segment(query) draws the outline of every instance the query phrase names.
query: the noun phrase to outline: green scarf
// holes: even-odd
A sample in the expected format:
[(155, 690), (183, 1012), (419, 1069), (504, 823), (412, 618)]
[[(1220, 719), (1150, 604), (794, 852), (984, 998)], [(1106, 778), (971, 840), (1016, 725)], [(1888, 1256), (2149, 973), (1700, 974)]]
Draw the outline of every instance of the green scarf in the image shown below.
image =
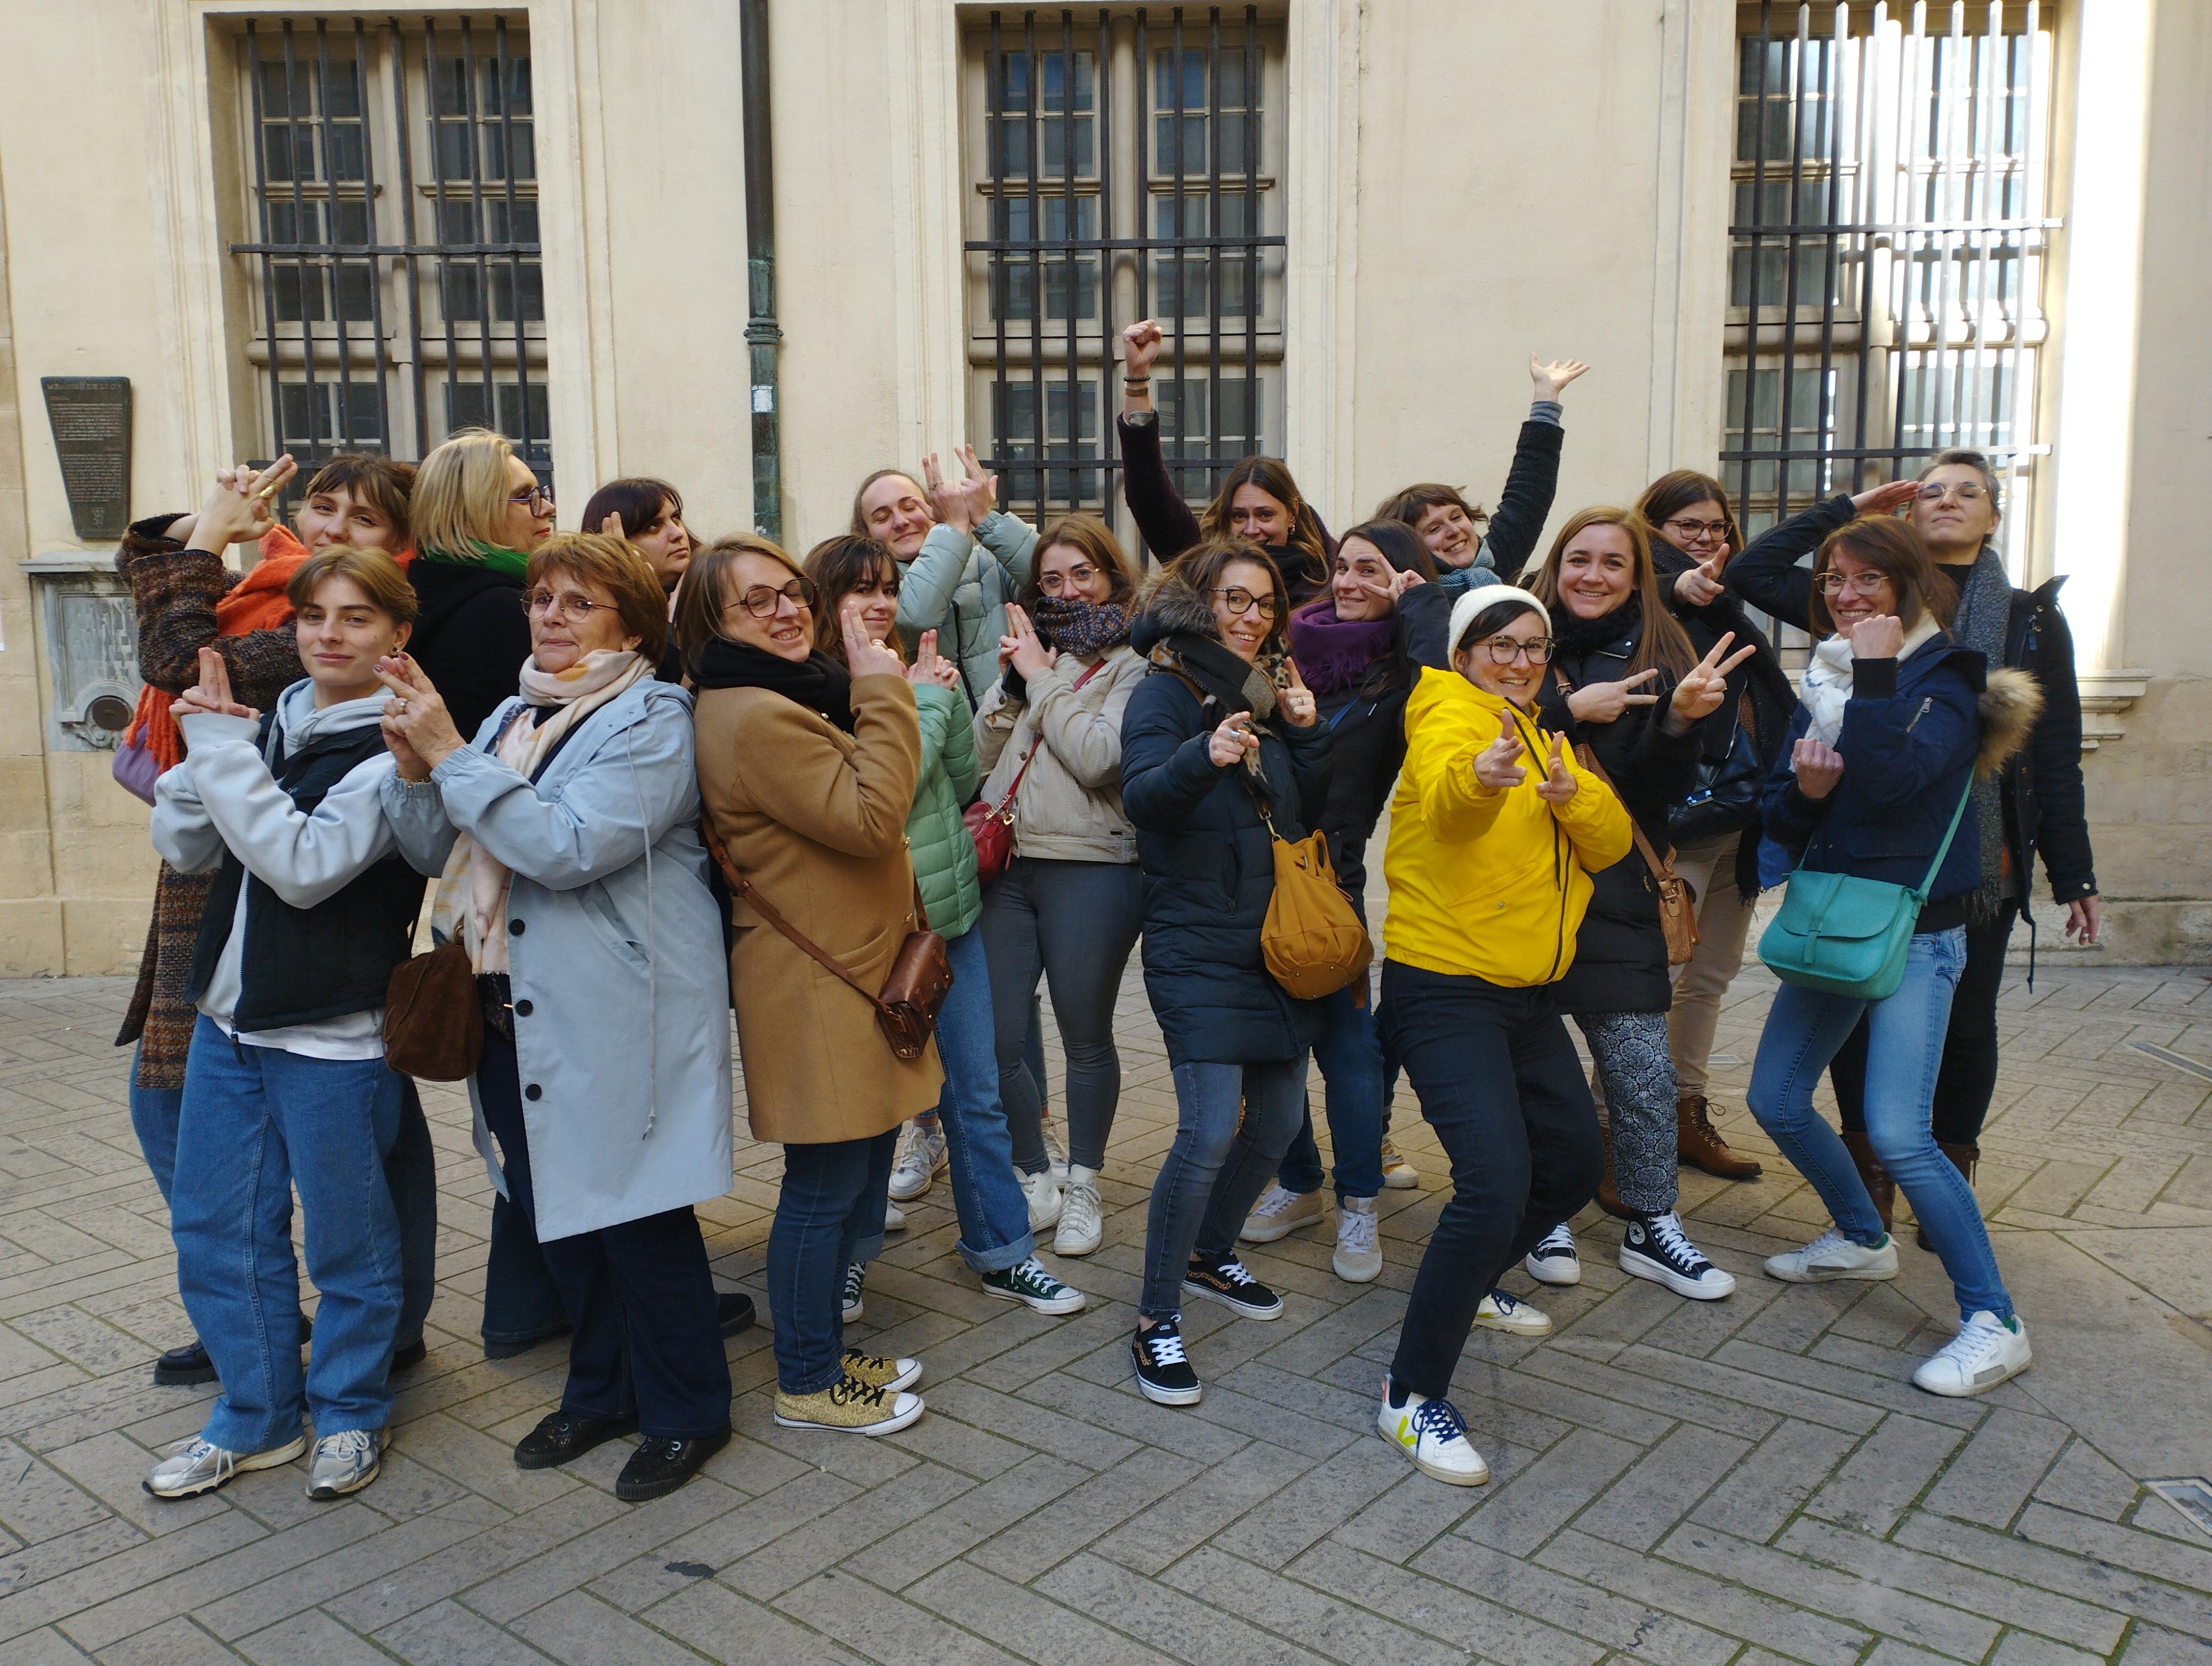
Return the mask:
[(466, 553), (459, 555), (426, 548), (420, 552), (420, 559), (443, 564), (487, 568), (520, 583), (525, 580), (530, 557), (526, 553), (469, 539)]

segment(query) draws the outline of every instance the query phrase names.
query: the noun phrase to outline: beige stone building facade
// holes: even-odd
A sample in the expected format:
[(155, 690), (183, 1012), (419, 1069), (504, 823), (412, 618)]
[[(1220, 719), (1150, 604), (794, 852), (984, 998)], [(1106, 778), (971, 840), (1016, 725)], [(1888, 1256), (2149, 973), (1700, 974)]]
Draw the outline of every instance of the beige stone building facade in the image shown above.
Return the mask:
[[(2194, 491), (2212, 459), (2212, 342), (2202, 321), (2212, 228), (2212, 7), (2189, 1), (1274, 0), (1262, 4), (995, 6), (943, 0), (763, 0), (768, 151), (752, 141), (774, 218), (773, 325), (749, 290), (745, 23), (741, 0), (545, 0), (474, 12), (404, 0), (371, 11), (214, 0), (0, 0), (0, 975), (118, 971), (136, 964), (153, 881), (143, 807), (108, 779), (117, 707), (129, 699), (127, 607), (106, 578), (118, 470), (105, 412), (129, 381), (128, 514), (191, 508), (224, 462), (366, 446), (414, 458), (452, 426), (496, 423), (551, 482), (568, 527), (599, 480), (643, 472), (677, 483), (702, 533), (772, 523), (795, 548), (842, 528), (864, 474), (972, 440), (1022, 512), (1115, 505), (1112, 336), (1146, 314), (1181, 320), (1158, 389), (1189, 491), (1249, 449), (1282, 454), (1326, 519), (1345, 526), (1407, 482), (1440, 479), (1494, 497), (1527, 400), (1530, 350), (1595, 366), (1569, 393), (1559, 508), (1626, 500), (1669, 467), (1720, 471), (1753, 526), (1954, 443), (1990, 447), (2008, 471), (2005, 551), (2021, 582), (2065, 574), (2093, 743), (2084, 762), (2113, 958), (2188, 960), (2212, 952), (2212, 623)], [(755, 441), (773, 434), (780, 492), (756, 503)]]

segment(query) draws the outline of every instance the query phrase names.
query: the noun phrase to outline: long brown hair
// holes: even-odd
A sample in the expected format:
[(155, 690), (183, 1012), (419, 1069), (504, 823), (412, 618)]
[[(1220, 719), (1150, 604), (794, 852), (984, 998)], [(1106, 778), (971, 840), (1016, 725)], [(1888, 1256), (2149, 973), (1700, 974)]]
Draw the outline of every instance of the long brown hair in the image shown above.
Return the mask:
[(1698, 503), (1709, 501), (1718, 503), (1726, 525), (1725, 543), (1731, 553), (1741, 553), (1745, 544), (1724, 487), (1715, 477), (1693, 470), (1683, 469), (1670, 471), (1650, 482), (1638, 499), (1634, 511), (1654, 532), (1668, 520)]
[[(890, 546), (872, 537), (845, 533), (823, 540), (809, 551), (803, 562), (804, 572), (815, 586), (818, 601), (815, 611), (815, 646), (842, 663), (845, 654), (840, 607), (843, 598), (871, 577), (896, 587), (900, 581), (900, 565)], [(896, 640), (885, 643), (897, 652)]]
[(1565, 553), (1574, 540), (1593, 526), (1608, 526), (1621, 529), (1632, 548), (1632, 591), (1641, 601), (1642, 630), (1637, 648), (1624, 674), (1632, 676), (1655, 668), (1676, 679), (1697, 663), (1698, 658), (1686, 633), (1671, 615), (1659, 594), (1650, 553), (1650, 532), (1643, 518), (1632, 511), (1610, 506), (1591, 506), (1572, 514), (1559, 532), (1537, 574), (1526, 587), (1550, 608), (1564, 608), (1558, 576)]
[(1194, 592), (1201, 603), (1211, 609), (1212, 593), (1219, 586), (1225, 567), (1241, 560), (1261, 567), (1268, 577), (1275, 610), (1268, 635), (1261, 642), (1261, 652), (1279, 646), (1286, 637), (1290, 610), (1288, 593), (1280, 569), (1264, 545), (1235, 536), (1206, 538), (1182, 554), (1166, 569), (1164, 576), (1178, 580)]
[(1326, 574), (1329, 553), (1316, 515), (1301, 494), (1286, 465), (1279, 459), (1261, 455), (1245, 457), (1229, 470), (1212, 500), (1198, 518), (1201, 533), (1206, 539), (1235, 538), (1231, 516), (1235, 494), (1242, 485), (1255, 485), (1284, 504), (1291, 519), (1285, 544), (1307, 553), (1317, 571)]
[(1952, 622), (1952, 598), (1936, 579), (1929, 553), (1917, 532), (1905, 519), (1881, 516), (1856, 519), (1830, 535), (1820, 546), (1814, 562), (1809, 617), (1814, 629), (1826, 635), (1838, 629), (1819, 582), (1839, 550), (1888, 577), (1896, 593), (1899, 623), (1909, 631), (1918, 623), (1923, 607), (1945, 628)]

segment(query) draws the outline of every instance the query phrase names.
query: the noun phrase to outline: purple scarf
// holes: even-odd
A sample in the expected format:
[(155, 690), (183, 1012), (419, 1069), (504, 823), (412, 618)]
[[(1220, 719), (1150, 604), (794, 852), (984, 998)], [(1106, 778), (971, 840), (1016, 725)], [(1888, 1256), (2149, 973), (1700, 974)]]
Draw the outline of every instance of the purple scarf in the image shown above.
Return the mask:
[(1318, 697), (1353, 687), (1374, 663), (1392, 650), (1397, 625), (1394, 617), (1387, 615), (1377, 620), (1346, 622), (1337, 619), (1334, 598), (1325, 595), (1292, 611), (1289, 630), (1289, 648), (1305, 685)]

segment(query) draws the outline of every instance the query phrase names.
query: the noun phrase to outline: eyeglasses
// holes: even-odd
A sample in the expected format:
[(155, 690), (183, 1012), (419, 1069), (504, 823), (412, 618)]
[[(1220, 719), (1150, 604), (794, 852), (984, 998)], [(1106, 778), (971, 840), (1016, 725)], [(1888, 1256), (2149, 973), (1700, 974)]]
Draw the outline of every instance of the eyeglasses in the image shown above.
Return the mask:
[(1100, 569), (1093, 564), (1079, 563), (1062, 571), (1041, 575), (1038, 581), (1040, 590), (1042, 593), (1058, 595), (1066, 588), (1080, 589), (1087, 586), (1097, 575)]
[(1988, 495), (1984, 486), (1972, 483), (1949, 485), (1932, 483), (1922, 485), (1917, 495), (1920, 502), (1931, 503), (1939, 502), (1953, 496), (1962, 504), (1976, 503)]
[(1214, 589), (1210, 594), (1221, 600), (1233, 617), (1241, 617), (1255, 611), (1261, 619), (1272, 621), (1277, 615), (1277, 603), (1272, 596), (1257, 596), (1238, 587)]
[(617, 604), (595, 602), (577, 593), (562, 593), (559, 594), (540, 588), (526, 593), (520, 599), (526, 613), (532, 617), (550, 612), (565, 623), (580, 624), (586, 622), (594, 611), (617, 610)]
[(1831, 571), (1821, 574), (1815, 581), (1815, 587), (1824, 595), (1835, 595), (1847, 587), (1858, 595), (1870, 597), (1878, 593), (1889, 581), (1887, 575), (1879, 573), (1861, 573), (1847, 578), (1841, 574)]
[(1556, 648), (1556, 640), (1547, 637), (1523, 641), (1503, 635), (1489, 638), (1484, 644), (1492, 664), (1507, 666), (1523, 656), (1530, 665), (1541, 665), (1549, 661)]
[(507, 501), (511, 505), (526, 508), (534, 516), (550, 513), (554, 507), (554, 501), (542, 486), (533, 483), (528, 489), (511, 495)]
[(1664, 527), (1674, 531), (1686, 542), (1693, 543), (1726, 540), (1730, 525), (1725, 520), (1704, 521), (1677, 518), (1663, 522)]
[(779, 611), (779, 602), (789, 601), (794, 611), (805, 611), (813, 608), (817, 599), (816, 588), (811, 581), (798, 576), (778, 589), (759, 585), (748, 589), (738, 599), (735, 604), (753, 617), (764, 619), (774, 617)]

